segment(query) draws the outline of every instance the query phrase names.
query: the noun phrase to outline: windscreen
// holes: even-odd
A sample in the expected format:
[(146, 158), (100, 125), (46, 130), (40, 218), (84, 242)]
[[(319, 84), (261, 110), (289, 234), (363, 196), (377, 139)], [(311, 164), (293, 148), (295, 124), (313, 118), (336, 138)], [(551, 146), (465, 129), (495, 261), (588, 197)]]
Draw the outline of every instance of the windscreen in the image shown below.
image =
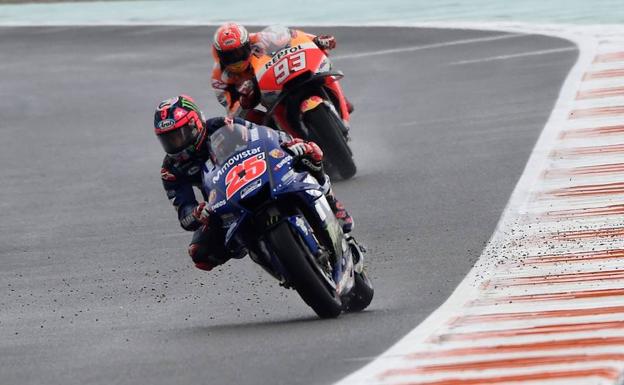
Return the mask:
[(258, 41), (254, 46), (254, 48), (258, 54), (273, 56), (272, 55), (276, 52), (288, 46), (292, 37), (291, 30), (285, 26), (277, 25), (273, 25), (263, 29), (258, 35)]
[(248, 144), (248, 129), (243, 125), (236, 123), (223, 126), (215, 131), (210, 137), (211, 143), (211, 151), (217, 163), (222, 164), (230, 158), (234, 154), (246, 149)]

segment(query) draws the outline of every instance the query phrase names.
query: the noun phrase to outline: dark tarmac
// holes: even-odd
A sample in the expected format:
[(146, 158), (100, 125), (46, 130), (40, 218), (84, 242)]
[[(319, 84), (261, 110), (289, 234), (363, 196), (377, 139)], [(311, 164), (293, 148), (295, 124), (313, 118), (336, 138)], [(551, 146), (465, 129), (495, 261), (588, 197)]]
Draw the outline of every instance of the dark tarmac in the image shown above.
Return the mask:
[(4, 385), (65, 384), (329, 384), (355, 370), (392, 345), (442, 303), (468, 271), (489, 238), (558, 95), (559, 88), (578, 55), (575, 51), (453, 66), (458, 61), (572, 46), (567, 40), (532, 35), (355, 58), (349, 54), (503, 35), (499, 32), (396, 28), (321, 28), (308, 31), (336, 33), (335, 67), (346, 72), (343, 87), (355, 106), (352, 135), (359, 172), (353, 180), (335, 183), (335, 189), (356, 220), (355, 235), (369, 247), (369, 270), (377, 290), (369, 310), (321, 322), (293, 291), (286, 291), (248, 259), (233, 261), (209, 273), (194, 269), (185, 250), (192, 234), (182, 230), (160, 184), (159, 172), (163, 153), (152, 131), (153, 110), (160, 100), (183, 92), (195, 97), (208, 116), (222, 113), (210, 87), (212, 27), (117, 27), (0, 28), (0, 131), (2, 135), (0, 181), (0, 383)]

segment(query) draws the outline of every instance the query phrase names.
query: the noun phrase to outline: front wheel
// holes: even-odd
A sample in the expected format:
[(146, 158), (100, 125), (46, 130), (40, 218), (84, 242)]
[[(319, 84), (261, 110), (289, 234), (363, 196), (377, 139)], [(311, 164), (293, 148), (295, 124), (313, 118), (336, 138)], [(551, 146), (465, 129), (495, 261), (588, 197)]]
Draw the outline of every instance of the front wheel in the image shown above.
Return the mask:
[(288, 222), (283, 222), (274, 228), (267, 234), (267, 238), (277, 257), (288, 273), (291, 283), (304, 301), (322, 318), (335, 318), (341, 313), (343, 304), (335, 289), (329, 286), (321, 272), (322, 267), (316, 265), (315, 259), (310, 253), (298, 234), (292, 229)]
[(364, 270), (360, 273), (354, 273), (354, 286), (348, 296), (345, 305), (345, 310), (349, 312), (358, 312), (364, 310), (372, 301), (374, 294), (374, 289), (370, 280)]
[(320, 106), (304, 113), (303, 119), (306, 125), (311, 131), (311, 139), (319, 144), (330, 164), (329, 168), (337, 170), (340, 175), (343, 179), (348, 179), (354, 176), (357, 170), (355, 163), (352, 156), (352, 152), (348, 145), (344, 133), (345, 129), (343, 121), (325, 105)]

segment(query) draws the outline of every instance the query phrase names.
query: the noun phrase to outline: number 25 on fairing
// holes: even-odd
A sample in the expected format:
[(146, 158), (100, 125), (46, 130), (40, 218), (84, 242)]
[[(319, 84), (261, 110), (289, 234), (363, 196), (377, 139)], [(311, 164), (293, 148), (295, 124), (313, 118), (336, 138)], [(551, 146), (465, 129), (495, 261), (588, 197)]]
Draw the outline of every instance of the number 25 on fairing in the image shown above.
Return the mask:
[(266, 171), (267, 167), (264, 152), (255, 156), (247, 159), (233, 167), (228, 173), (225, 180), (226, 186), (226, 199), (230, 199), (233, 195), (246, 185), (262, 175)]

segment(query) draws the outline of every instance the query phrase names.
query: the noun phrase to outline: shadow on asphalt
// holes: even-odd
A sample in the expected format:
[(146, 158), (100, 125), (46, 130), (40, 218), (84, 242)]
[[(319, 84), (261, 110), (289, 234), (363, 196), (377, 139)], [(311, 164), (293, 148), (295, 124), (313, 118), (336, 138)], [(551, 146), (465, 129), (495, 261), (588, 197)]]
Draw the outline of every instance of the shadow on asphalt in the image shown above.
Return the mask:
[(313, 315), (287, 319), (237, 323), (221, 324), (206, 326), (196, 326), (179, 330), (182, 333), (201, 334), (237, 332), (251, 331), (256, 332), (260, 330), (269, 330), (278, 328), (303, 326), (308, 327), (313, 326), (326, 327), (327, 323), (334, 322), (342, 324), (347, 322), (352, 323), (360, 320), (364, 320), (380, 312), (372, 309), (357, 313), (345, 313), (335, 319), (321, 319)]

